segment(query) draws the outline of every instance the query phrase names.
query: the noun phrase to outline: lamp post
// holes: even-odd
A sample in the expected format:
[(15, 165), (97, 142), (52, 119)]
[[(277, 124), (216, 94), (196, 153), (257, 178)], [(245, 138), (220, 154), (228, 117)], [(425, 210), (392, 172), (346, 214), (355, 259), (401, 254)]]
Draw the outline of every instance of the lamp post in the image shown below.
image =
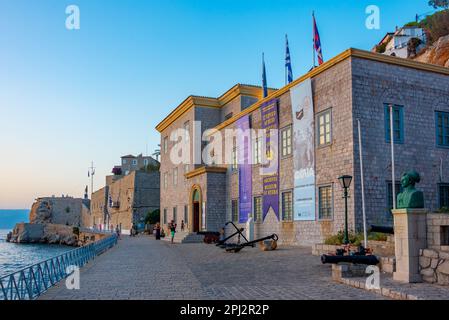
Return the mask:
[(343, 189), (344, 189), (345, 209), (345, 226), (344, 241), (346, 245), (349, 244), (348, 222), (348, 190), (351, 184), (352, 180), (352, 176), (346, 175), (345, 175), (338, 178)]

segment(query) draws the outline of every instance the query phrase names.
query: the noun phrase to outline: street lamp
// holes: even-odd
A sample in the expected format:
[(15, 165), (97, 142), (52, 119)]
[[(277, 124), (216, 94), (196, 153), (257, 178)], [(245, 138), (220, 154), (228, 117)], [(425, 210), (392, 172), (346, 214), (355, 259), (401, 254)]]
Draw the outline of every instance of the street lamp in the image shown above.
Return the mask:
[(345, 209), (345, 228), (344, 241), (346, 245), (349, 244), (348, 222), (348, 200), (347, 202), (348, 196), (348, 190), (351, 184), (352, 180), (352, 176), (346, 175), (345, 175), (338, 178), (343, 189), (344, 189)]

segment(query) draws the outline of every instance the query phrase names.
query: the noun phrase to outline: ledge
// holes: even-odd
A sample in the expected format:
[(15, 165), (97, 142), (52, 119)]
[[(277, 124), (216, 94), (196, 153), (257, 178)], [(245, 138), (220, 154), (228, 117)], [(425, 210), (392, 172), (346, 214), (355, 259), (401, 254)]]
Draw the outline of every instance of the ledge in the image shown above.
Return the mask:
[(197, 169), (196, 169), (185, 174), (186, 179), (190, 179), (199, 175), (201, 175), (207, 173), (219, 173), (223, 174), (227, 173), (227, 168), (219, 167), (201, 167)]

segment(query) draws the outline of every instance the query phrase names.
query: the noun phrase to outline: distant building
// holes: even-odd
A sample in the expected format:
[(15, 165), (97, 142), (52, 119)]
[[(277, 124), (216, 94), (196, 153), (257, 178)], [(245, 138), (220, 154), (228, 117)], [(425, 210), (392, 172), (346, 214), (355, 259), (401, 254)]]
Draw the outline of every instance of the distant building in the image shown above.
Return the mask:
[(144, 156), (141, 154), (137, 156), (129, 155), (128, 155), (121, 157), (121, 165), (119, 166), (114, 167), (116, 168), (120, 168), (122, 173), (122, 175), (127, 175), (134, 171), (144, 168), (149, 165), (153, 165), (155, 166), (159, 165), (159, 162), (150, 156)]
[[(398, 28), (395, 32), (391, 33), (387, 33), (381, 41), (374, 47), (372, 51), (381, 53), (386, 55), (399, 57), (402, 58), (408, 58), (412, 55), (416, 55), (421, 49), (425, 47), (427, 43), (427, 39), (425, 29), (413, 26), (407, 26), (402, 28)], [(412, 39), (418, 39), (418, 45), (414, 48), (410, 48), (409, 44)]]
[(147, 213), (154, 210), (159, 209), (160, 203), (159, 185), (160, 177), (159, 171), (151, 172), (146, 172), (138, 170), (134, 170), (126, 176), (109, 176), (107, 180), (107, 185), (101, 189), (92, 194), (91, 209), (92, 221), (89, 227), (101, 228), (103, 230), (110, 230), (112, 225), (114, 229), (118, 224), (124, 234), (129, 234), (133, 222), (137, 225), (142, 224)]

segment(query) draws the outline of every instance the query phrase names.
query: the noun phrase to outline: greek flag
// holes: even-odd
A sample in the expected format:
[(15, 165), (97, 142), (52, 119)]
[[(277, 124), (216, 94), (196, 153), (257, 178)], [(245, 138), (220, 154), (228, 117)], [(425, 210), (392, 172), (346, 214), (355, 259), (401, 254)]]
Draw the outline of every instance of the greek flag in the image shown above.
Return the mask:
[(264, 58), (264, 53), (263, 56), (263, 64), (262, 77), (263, 95), (264, 98), (268, 96), (268, 92), (267, 79), (265, 63)]
[(292, 82), (293, 80), (293, 74), (292, 69), (290, 52), (289, 47), (288, 38), (286, 34), (286, 59), (285, 63), (286, 73), (286, 83), (288, 84)]

